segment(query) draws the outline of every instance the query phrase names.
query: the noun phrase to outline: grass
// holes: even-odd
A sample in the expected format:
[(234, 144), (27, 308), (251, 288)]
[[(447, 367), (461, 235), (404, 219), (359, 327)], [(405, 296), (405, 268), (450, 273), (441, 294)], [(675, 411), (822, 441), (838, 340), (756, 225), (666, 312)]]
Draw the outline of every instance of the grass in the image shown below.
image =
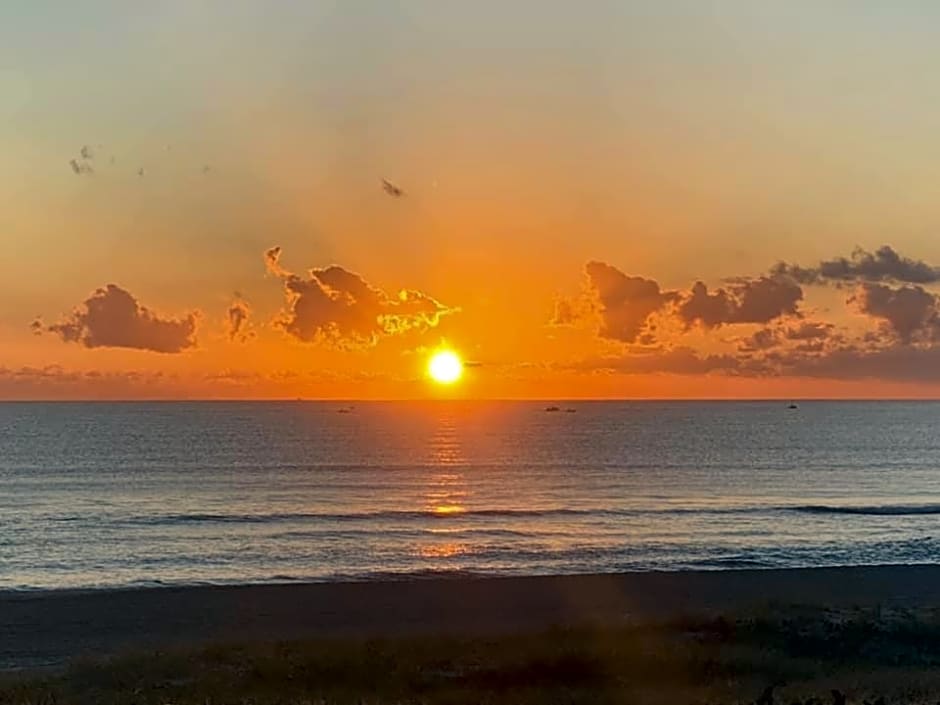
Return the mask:
[(328, 640), (214, 645), (79, 661), (57, 673), (9, 675), (0, 680), (0, 704), (129, 703), (151, 704), (292, 703), (424, 703), (429, 704), (628, 703), (742, 703), (755, 701), (767, 686), (775, 686), (776, 704), (832, 703), (831, 688), (844, 692), (848, 703), (874, 702), (880, 695), (888, 702), (936, 702), (940, 691), (940, 620), (935, 612), (904, 613), (803, 611), (789, 608), (752, 615), (600, 629), (559, 630), (533, 634), (484, 638), (433, 637), (368, 640)]

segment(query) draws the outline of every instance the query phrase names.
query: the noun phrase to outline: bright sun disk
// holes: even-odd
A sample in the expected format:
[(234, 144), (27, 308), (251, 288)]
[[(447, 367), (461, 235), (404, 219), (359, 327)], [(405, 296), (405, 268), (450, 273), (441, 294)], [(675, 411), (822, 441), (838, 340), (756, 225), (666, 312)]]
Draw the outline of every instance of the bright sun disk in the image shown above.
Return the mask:
[(442, 384), (450, 384), (459, 380), (463, 372), (463, 364), (457, 354), (448, 350), (436, 352), (431, 358), (428, 363), (428, 374), (435, 381)]

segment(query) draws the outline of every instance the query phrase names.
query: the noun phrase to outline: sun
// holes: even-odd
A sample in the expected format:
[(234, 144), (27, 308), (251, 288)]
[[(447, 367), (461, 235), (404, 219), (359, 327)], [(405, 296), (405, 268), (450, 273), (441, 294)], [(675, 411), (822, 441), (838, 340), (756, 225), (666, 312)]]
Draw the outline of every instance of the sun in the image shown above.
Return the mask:
[(427, 370), (430, 377), (437, 383), (448, 385), (453, 383), (459, 380), (463, 373), (463, 364), (460, 358), (455, 352), (448, 350), (444, 350), (436, 352), (432, 355), (428, 362)]

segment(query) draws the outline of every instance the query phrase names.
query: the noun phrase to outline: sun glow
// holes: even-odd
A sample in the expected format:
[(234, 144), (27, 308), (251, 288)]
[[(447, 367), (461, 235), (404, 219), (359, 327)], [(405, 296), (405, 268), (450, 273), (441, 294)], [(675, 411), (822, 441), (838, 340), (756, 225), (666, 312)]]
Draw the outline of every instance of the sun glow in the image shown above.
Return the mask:
[(427, 369), (430, 377), (436, 382), (443, 384), (451, 384), (459, 380), (463, 373), (463, 364), (458, 355), (452, 351), (448, 350), (442, 350), (434, 354), (429, 360)]

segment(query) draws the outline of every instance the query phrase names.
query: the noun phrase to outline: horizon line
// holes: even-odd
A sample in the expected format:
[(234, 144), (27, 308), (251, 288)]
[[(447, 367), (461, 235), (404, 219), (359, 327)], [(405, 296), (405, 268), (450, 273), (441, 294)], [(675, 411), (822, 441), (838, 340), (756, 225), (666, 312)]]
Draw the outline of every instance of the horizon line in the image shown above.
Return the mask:
[(727, 403), (744, 402), (898, 402), (940, 402), (940, 396), (843, 397), (806, 396), (802, 397), (471, 397), (391, 397), (385, 398), (321, 397), (175, 397), (133, 398), (129, 397), (99, 398), (0, 398), (0, 404), (29, 403), (336, 403), (437, 403), (441, 402), (482, 403), (486, 402), (579, 403), (655, 403), (674, 402), (678, 403), (701, 402)]

